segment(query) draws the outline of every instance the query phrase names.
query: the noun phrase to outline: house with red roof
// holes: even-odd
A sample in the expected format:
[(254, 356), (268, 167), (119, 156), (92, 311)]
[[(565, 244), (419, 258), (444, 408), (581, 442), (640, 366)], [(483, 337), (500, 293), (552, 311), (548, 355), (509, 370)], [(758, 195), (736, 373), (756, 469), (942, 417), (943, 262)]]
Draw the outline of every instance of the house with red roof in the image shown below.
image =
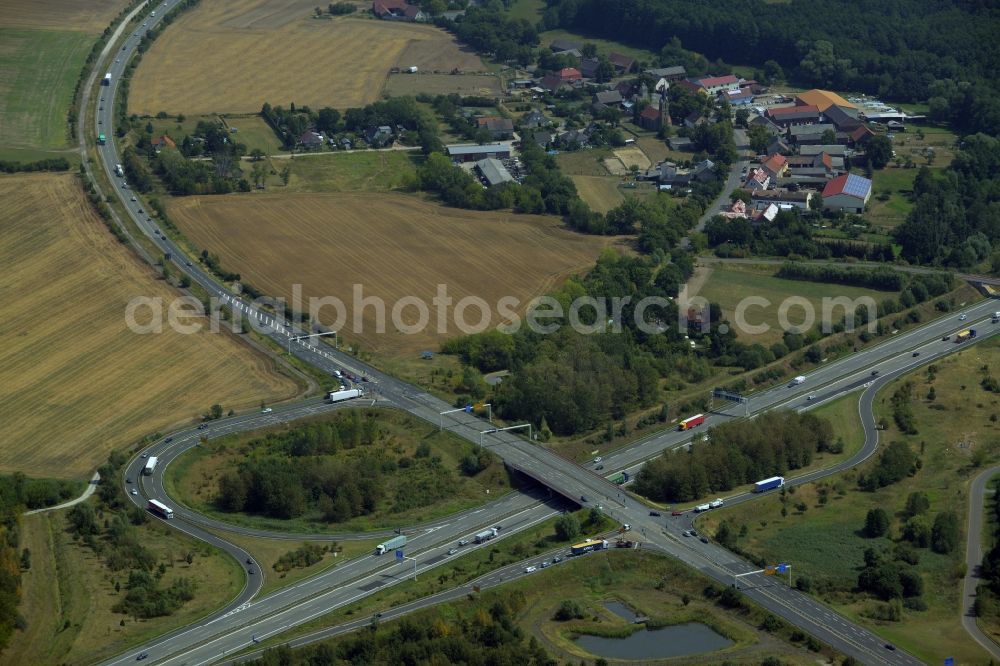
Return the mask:
[(645, 129), (656, 131), (662, 128), (665, 122), (669, 123), (669, 121), (657, 106), (648, 105), (638, 114), (638, 122), (639, 126)]
[(165, 148), (172, 148), (176, 149), (176, 144), (170, 137), (166, 135), (161, 136), (156, 138), (151, 141), (151, 145), (158, 150)]
[(825, 210), (836, 212), (862, 213), (872, 193), (872, 181), (859, 175), (847, 173), (834, 178), (829, 181), (822, 192), (823, 206)]
[(818, 123), (820, 120), (820, 113), (818, 108), (813, 105), (803, 105), (801, 106), (795, 106), (771, 108), (766, 111), (767, 118), (773, 123), (781, 127), (787, 127), (795, 125), (801, 125)]
[(578, 69), (570, 67), (561, 69), (557, 74), (560, 80), (564, 82), (579, 81), (582, 79), (582, 74)]
[(735, 75), (729, 75), (714, 77), (707, 77), (699, 79), (695, 82), (700, 92), (713, 97), (724, 91), (731, 91), (737, 93), (740, 91), (739, 80)]
[(406, 0), (373, 0), (372, 7), (372, 11), (373, 15), (382, 20), (394, 20), (401, 21), (422, 22), (428, 20), (427, 16), (418, 6), (409, 4)]
[(761, 168), (772, 178), (776, 178), (781, 177), (787, 168), (787, 160), (783, 154), (776, 153), (771, 155), (761, 163)]

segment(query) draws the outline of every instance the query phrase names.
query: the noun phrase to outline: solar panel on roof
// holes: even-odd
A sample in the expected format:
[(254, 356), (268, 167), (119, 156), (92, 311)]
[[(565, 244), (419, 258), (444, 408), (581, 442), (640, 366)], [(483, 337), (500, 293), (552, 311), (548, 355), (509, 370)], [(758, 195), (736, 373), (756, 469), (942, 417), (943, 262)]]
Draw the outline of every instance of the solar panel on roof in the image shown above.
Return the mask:
[(844, 185), (843, 190), (844, 193), (863, 199), (867, 193), (870, 186), (870, 181), (854, 174), (850, 174), (847, 179)]

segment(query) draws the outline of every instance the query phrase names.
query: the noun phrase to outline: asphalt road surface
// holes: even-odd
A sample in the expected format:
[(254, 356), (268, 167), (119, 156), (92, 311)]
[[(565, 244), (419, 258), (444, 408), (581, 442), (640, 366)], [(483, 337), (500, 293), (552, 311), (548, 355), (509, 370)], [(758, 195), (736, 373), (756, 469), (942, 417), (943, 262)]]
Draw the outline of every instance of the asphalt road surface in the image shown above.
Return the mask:
[(974, 607), (978, 584), (981, 582), (980, 567), (983, 558), (982, 537), (984, 507), (986, 499), (987, 484), (1000, 472), (1000, 465), (996, 465), (983, 471), (975, 477), (970, 487), (969, 498), (969, 509), (967, 527), (966, 574), (963, 583), (961, 612), (963, 626), (973, 639), (989, 652), (993, 659), (1000, 659), (1000, 647), (978, 626)]

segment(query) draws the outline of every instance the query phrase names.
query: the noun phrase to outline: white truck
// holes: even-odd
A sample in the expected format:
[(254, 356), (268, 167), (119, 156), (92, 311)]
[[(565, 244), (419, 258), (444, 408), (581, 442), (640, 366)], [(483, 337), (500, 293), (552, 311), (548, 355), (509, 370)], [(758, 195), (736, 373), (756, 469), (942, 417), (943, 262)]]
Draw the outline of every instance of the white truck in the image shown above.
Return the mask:
[(115, 174), (119, 177), (123, 177), (124, 175), (123, 168), (121, 164), (116, 164), (115, 169)]
[(996, 323), (1000, 322), (1000, 311), (996, 311), (998, 312), (994, 312), (991, 318), (991, 323)]
[(329, 391), (326, 396), (326, 401), (333, 403), (360, 397), (364, 394), (361, 389), (354, 388), (356, 389), (342, 389)]
[(151, 476), (153, 473), (158, 462), (158, 458), (156, 456), (152, 456), (148, 458), (148, 460), (143, 468), (142, 473), (147, 476)]
[(724, 502), (721, 498), (717, 498), (709, 503), (710, 508), (718, 508), (722, 506)]
[(498, 530), (494, 527), (495, 528), (490, 528), (479, 533), (474, 536), (474, 541), (476, 544), (480, 544), (490, 540), (494, 538), (498, 535)]
[(711, 508), (711, 504), (707, 503), (706, 504), (702, 504), (695, 507), (695, 511), (700, 513), (701, 512), (709, 511), (712, 507)]
[(788, 386), (791, 387), (803, 384), (806, 380), (806, 376), (795, 376), (791, 381)]
[(112, 79), (112, 75), (110, 72), (106, 73), (102, 82), (102, 85), (106, 86), (110, 86)]
[(403, 548), (407, 542), (407, 537), (404, 535), (399, 535), (391, 539), (376, 546), (375, 555), (382, 555), (391, 550)]

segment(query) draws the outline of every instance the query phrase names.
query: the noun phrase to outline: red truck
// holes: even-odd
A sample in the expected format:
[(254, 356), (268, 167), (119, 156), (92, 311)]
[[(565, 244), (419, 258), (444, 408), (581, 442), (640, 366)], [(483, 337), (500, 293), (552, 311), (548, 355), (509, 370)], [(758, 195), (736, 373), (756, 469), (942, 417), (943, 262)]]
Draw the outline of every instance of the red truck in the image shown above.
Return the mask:
[(691, 429), (704, 423), (706, 416), (703, 414), (698, 414), (681, 421), (678, 426), (678, 430), (682, 431)]

